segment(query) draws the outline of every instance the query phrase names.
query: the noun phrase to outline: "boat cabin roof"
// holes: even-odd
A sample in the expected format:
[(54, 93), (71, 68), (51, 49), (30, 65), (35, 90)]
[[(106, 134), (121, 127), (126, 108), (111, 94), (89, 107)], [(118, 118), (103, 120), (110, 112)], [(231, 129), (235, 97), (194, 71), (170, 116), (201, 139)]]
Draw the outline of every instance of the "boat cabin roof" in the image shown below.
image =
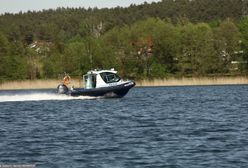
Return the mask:
[(113, 68), (109, 70), (97, 70), (99, 69), (88, 71), (86, 75), (92, 74), (96, 74), (97, 75), (98, 74), (107, 72), (116, 74), (117, 72), (117, 70), (116, 72)]

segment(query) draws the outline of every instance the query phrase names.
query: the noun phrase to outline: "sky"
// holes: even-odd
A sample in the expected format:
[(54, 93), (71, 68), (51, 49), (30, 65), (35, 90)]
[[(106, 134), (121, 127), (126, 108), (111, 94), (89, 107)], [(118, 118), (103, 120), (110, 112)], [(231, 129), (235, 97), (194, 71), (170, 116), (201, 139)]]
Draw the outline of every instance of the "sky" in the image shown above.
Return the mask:
[(106, 8), (104, 7), (110, 8), (118, 6), (126, 7), (132, 4), (141, 4), (145, 2), (145, 1), (148, 3), (161, 1), (159, 0), (0, 0), (0, 14), (2, 14), (6, 12), (9, 13), (17, 13), (21, 11), (24, 12), (31, 10), (31, 11), (36, 10), (34, 11), (45, 9), (55, 9), (58, 7), (82, 7), (86, 8), (91, 7)]

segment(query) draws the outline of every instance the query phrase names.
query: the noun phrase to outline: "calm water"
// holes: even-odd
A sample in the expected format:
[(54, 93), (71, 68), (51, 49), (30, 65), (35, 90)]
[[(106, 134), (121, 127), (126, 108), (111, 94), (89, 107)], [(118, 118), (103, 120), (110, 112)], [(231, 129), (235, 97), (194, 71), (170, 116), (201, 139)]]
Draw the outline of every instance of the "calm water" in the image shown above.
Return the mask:
[(229, 167), (248, 167), (248, 85), (241, 86), (182, 87), (157, 87), (133, 88), (123, 99), (99, 99), (81, 98), (77, 100), (62, 96), (54, 95), (51, 90), (39, 91), (0, 91), (0, 164), (34, 164), (40, 168), (64, 168), (71, 167), (102, 168), (121, 167), (140, 168), (149, 167), (174, 168)]

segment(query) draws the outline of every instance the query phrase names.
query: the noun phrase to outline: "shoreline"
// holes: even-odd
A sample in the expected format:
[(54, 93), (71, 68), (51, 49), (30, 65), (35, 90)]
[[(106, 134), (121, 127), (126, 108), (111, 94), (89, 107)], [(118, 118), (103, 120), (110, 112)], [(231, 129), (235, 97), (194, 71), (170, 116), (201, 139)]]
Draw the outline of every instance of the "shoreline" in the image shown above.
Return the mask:
[(183, 77), (181, 78), (174, 78), (162, 79), (146, 80), (138, 81), (138, 86), (202, 86), (221, 85), (241, 85), (248, 84), (248, 77)]
[[(174, 78), (162, 79), (144, 80), (134, 81), (136, 82), (136, 86), (141, 87), (147, 87), (166, 86), (201, 86), (222, 85), (241, 85), (248, 84), (248, 77), (191, 77), (189, 78), (183, 77), (181, 78)], [(57, 80), (50, 79), (48, 80), (35, 80), (15, 81), (11, 81), (0, 84), (0, 90), (11, 90), (32, 89), (55, 89), (61, 81)], [(76, 88), (81, 86), (82, 85), (81, 80), (79, 80), (75, 79), (71, 81), (71, 87), (73, 84)]]

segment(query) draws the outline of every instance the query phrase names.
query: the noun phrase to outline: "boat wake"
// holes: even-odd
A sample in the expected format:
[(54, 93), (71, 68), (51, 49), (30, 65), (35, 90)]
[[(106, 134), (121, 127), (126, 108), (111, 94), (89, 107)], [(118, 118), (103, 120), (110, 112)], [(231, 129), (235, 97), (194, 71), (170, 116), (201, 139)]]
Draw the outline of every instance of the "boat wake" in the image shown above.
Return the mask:
[(67, 95), (60, 95), (53, 93), (28, 93), (26, 94), (16, 94), (0, 95), (0, 102), (10, 102), (27, 101), (36, 101), (53, 100), (78, 100), (91, 99), (95, 99), (95, 98), (87, 96), (72, 97)]

